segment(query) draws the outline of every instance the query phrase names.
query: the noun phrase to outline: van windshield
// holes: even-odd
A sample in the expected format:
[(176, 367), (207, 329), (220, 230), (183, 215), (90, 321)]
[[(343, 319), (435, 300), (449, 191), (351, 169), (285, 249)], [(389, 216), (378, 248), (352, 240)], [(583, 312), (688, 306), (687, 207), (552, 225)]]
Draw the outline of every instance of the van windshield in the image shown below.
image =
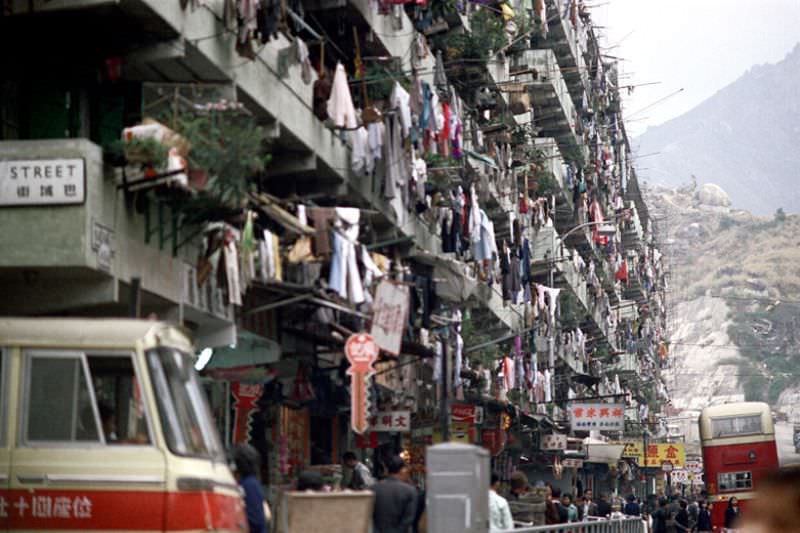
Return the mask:
[(159, 415), (167, 443), (171, 451), (177, 455), (210, 458), (221, 461), (225, 460), (224, 453), (212, 421), (206, 400), (194, 369), (189, 355), (169, 347), (161, 347), (147, 351), (147, 359), (156, 393)]

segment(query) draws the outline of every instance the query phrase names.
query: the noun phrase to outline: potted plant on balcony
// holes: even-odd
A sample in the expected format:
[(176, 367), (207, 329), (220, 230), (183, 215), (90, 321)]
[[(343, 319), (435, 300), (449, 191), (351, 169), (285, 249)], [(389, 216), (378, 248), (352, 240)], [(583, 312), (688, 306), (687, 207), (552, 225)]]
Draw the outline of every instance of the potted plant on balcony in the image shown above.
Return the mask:
[(210, 111), (196, 114), (188, 113), (181, 115), (176, 121), (176, 129), (191, 142), (192, 150), (188, 157), (190, 168), (203, 170), (206, 174), (194, 176), (200, 182), (206, 181), (205, 185), (206, 201), (213, 198), (222, 207), (238, 209), (244, 206), (250, 193), (256, 188), (253, 178), (262, 172), (271, 159), (264, 146), (265, 135), (262, 127), (258, 126), (254, 118), (241, 112), (223, 112)]

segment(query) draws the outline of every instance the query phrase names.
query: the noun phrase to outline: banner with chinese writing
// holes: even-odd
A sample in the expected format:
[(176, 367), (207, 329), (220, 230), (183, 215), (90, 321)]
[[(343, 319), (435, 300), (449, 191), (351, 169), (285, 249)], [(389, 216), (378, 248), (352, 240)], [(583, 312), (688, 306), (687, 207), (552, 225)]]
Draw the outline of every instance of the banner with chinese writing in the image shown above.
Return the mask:
[[(681, 469), (686, 466), (685, 451), (685, 445), (681, 443), (653, 443), (647, 445), (647, 462), (645, 466), (656, 468), (661, 468), (664, 462), (670, 462), (675, 469)], [(638, 465), (644, 464), (643, 442), (639, 441), (621, 441), (617, 444), (624, 444), (625, 448), (621, 457), (635, 459)]]
[(382, 280), (377, 287), (373, 307), (373, 318), (370, 333), (376, 344), (383, 350), (394, 355), (399, 355), (404, 328), (407, 320), (409, 309), (409, 287), (387, 280)]
[(411, 415), (410, 411), (404, 410), (396, 411), (384, 411), (378, 412), (369, 419), (369, 425), (372, 432), (406, 432), (410, 431), (410, 427)]
[(571, 429), (575, 431), (588, 431), (592, 430), (607, 431), (624, 431), (624, 404), (593, 403), (582, 403), (580, 404), (570, 404), (569, 409), (569, 416)]

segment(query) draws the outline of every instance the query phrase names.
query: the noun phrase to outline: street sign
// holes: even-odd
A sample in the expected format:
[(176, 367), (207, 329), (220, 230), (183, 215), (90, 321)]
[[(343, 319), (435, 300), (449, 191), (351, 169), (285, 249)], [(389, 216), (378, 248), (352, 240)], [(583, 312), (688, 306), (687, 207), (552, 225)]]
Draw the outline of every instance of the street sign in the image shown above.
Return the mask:
[(592, 430), (607, 431), (624, 431), (624, 404), (596, 403), (569, 404), (569, 412), (570, 426), (573, 431), (588, 431)]
[(399, 355), (402, 339), (403, 331), (407, 321), (410, 299), (408, 286), (382, 279), (377, 288), (373, 306), (373, 318), (370, 333), (380, 348), (394, 355)]
[(410, 427), (411, 413), (407, 410), (398, 410), (396, 411), (382, 411), (378, 412), (369, 419), (369, 423), (371, 431), (376, 432), (410, 432)]
[(686, 460), (686, 470), (693, 473), (701, 473), (703, 470), (703, 464), (701, 461), (693, 460)]
[(579, 469), (583, 467), (583, 460), (581, 459), (570, 458), (566, 458), (561, 461), (562, 466), (565, 468), (572, 468)]
[(370, 334), (365, 333), (358, 333), (350, 336), (345, 345), (345, 353), (351, 365), (347, 372), (351, 377), (351, 426), (354, 432), (361, 435), (369, 428), (368, 417), (368, 387), (369, 379), (375, 372), (373, 366), (379, 355), (379, 349)]
[(546, 451), (553, 451), (566, 450), (567, 446), (567, 436), (563, 434), (551, 434), (547, 435), (543, 435), (541, 438), (541, 450)]
[(673, 464), (669, 461), (663, 461), (661, 465), (662, 471), (667, 472), (672, 472), (674, 467), (673, 468)]

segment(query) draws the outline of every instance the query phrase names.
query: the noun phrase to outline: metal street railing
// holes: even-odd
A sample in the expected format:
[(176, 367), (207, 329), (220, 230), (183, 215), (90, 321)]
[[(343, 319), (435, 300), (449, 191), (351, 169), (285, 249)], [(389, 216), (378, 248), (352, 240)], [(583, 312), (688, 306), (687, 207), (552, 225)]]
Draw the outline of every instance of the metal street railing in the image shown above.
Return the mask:
[(627, 517), (616, 519), (599, 519), (580, 522), (576, 522), (561, 524), (516, 528), (512, 530), (501, 531), (496, 533), (647, 533), (647, 528), (645, 523), (641, 518), (635, 517)]

